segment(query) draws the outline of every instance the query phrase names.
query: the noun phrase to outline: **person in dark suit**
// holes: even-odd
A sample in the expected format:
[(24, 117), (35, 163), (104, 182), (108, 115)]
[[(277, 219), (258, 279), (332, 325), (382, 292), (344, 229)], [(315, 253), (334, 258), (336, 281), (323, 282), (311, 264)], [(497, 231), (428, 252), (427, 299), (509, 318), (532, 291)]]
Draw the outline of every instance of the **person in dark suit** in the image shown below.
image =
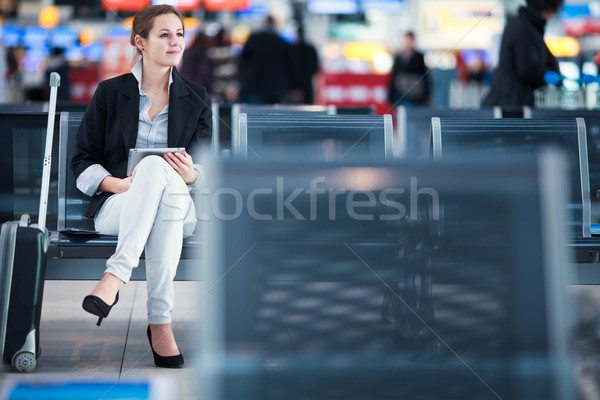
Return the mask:
[(483, 105), (487, 107), (498, 106), (509, 107), (534, 106), (534, 90), (545, 85), (545, 76), (547, 72), (559, 73), (558, 62), (550, 52), (544, 41), (545, 24), (559, 11), (562, 6), (563, 0), (527, 0), (527, 6), (520, 8), (517, 16), (508, 20), (504, 30), (500, 49), (499, 66), (494, 70), (490, 91), (487, 97), (483, 100)]
[[(77, 135), (77, 148), (71, 163), (78, 189), (92, 197), (85, 215), (94, 218), (96, 230), (103, 234), (118, 235), (117, 250), (106, 263), (107, 268), (103, 277), (83, 302), (83, 309), (99, 317), (98, 326), (117, 302), (119, 288), (129, 280), (143, 250), (145, 254), (148, 297), (148, 337), (156, 365), (162, 367), (180, 367), (185, 363), (176, 343), (170, 324), (174, 305), (173, 280), (179, 260), (184, 235), (191, 235), (196, 225), (195, 210), (190, 193), (198, 183), (200, 166), (195, 164), (192, 156), (198, 148), (210, 144), (211, 124), (210, 98), (204, 88), (181, 77), (175, 68), (180, 61), (185, 47), (182, 14), (170, 5), (149, 6), (135, 15), (130, 41), (142, 58), (129, 73), (101, 82), (88, 107)], [(168, 153), (163, 156), (148, 156), (141, 161), (129, 178), (126, 172), (129, 148), (186, 147), (187, 153)]]
[(248, 39), (240, 55), (239, 66), (239, 73), (241, 80), (240, 98), (242, 102), (254, 104), (270, 104), (281, 103), (293, 88), (293, 73), (291, 45), (284, 41), (275, 31), (275, 21), (271, 15), (265, 19), (263, 30), (253, 33)]
[(416, 106), (423, 106), (428, 104), (430, 100), (431, 90), (423, 53), (416, 50), (415, 45), (415, 37), (414, 33), (409, 31), (404, 36), (404, 45), (402, 50), (395, 58), (390, 78), (388, 90), (388, 101), (393, 105)]
[(319, 61), (317, 52), (315, 47), (305, 41), (304, 34), (304, 29), (300, 27), (297, 31), (297, 42), (292, 46), (294, 59), (295, 73), (295, 81), (297, 88), (301, 91), (303, 104), (314, 104), (313, 77), (319, 71)]

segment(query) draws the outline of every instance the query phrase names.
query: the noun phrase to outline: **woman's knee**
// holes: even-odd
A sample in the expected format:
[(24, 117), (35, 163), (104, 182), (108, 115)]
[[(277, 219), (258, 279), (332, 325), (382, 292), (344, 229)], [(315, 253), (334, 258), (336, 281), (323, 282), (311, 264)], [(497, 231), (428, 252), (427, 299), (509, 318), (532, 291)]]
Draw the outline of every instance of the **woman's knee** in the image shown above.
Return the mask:
[(166, 185), (177, 185), (183, 187), (187, 192), (187, 186), (183, 180), (168, 162), (160, 156), (152, 155), (153, 156), (148, 156), (141, 160), (137, 167), (134, 169), (133, 178), (143, 175), (148, 180), (155, 182), (162, 182)]
[(134, 176), (140, 173), (144, 173), (153, 174), (153, 175), (162, 173), (167, 172), (167, 167), (171, 168), (168, 163), (162, 157), (155, 155), (150, 155), (142, 159), (136, 167), (133, 174)]
[(190, 195), (185, 184), (181, 185), (177, 184), (168, 184), (163, 192), (160, 204), (158, 209), (164, 214), (171, 215), (174, 220), (179, 220), (183, 221), (188, 213), (193, 203)]

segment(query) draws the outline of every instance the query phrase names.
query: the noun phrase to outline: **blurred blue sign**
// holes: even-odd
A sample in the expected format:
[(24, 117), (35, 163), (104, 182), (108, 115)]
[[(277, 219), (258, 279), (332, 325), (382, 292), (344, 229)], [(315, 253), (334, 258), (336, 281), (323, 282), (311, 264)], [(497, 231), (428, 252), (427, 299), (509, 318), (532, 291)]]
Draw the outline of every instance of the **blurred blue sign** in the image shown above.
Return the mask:
[(125, 37), (129, 38), (131, 34), (131, 30), (124, 27), (116, 27), (109, 29), (105, 36), (107, 38), (120, 38)]
[(1, 38), (2, 44), (6, 47), (15, 47), (19, 45), (21, 40), (22, 32), (21, 28), (17, 26), (4, 25), (2, 29), (2, 40)]
[(37, 26), (29, 26), (25, 28), (23, 36), (23, 42), (24, 46), (30, 48), (34, 48), (47, 47), (48, 31), (44, 28)]
[(69, 48), (75, 45), (77, 41), (78, 37), (77, 33), (69, 27), (59, 26), (54, 29), (51, 36), (50, 43), (51, 47)]
[(104, 47), (102, 43), (98, 42), (93, 42), (84, 48), (84, 51), (87, 59), (92, 62), (101, 62), (102, 60), (103, 55), (104, 51)]
[(405, 0), (362, 0), (362, 7), (364, 11), (373, 10), (378, 10), (386, 12), (401, 12), (405, 5)]
[(236, 16), (239, 20), (244, 19), (259, 19), (261, 20), (265, 18), (269, 15), (269, 10), (265, 5), (261, 4), (252, 4), (248, 9), (236, 12)]
[(591, 16), (590, 8), (588, 4), (564, 4), (562, 8), (561, 17), (562, 19), (581, 18), (586, 18)]
[(359, 7), (358, 0), (308, 0), (307, 6), (308, 12), (315, 14), (354, 14), (359, 12)]
[(72, 62), (78, 62), (83, 60), (85, 56), (84, 48), (78, 45), (70, 47), (66, 50), (65, 57), (67, 61)]

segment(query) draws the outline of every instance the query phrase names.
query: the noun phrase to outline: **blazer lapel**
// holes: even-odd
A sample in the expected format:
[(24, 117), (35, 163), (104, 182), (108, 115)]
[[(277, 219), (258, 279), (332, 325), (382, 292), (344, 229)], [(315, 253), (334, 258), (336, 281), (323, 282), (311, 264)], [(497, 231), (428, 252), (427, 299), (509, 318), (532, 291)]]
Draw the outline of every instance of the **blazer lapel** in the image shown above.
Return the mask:
[(191, 116), (192, 108), (187, 98), (189, 91), (185, 84), (177, 72), (175, 68), (173, 68), (173, 81), (170, 92), (168, 118), (168, 147), (182, 147), (181, 143), (184, 142), (184, 135), (186, 126)]
[(126, 150), (128, 150), (135, 147), (137, 137), (139, 113), (139, 94), (138, 83), (134, 76), (131, 74), (125, 82), (121, 90), (121, 97), (118, 106), (118, 117), (121, 124), (121, 129)]

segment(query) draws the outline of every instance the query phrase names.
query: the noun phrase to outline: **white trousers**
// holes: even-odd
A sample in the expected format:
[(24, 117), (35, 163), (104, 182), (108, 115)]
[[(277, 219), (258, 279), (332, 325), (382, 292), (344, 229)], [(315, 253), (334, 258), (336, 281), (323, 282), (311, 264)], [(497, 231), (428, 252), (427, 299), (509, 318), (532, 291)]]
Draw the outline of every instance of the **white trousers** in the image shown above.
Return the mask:
[(173, 281), (181, 254), (183, 238), (192, 234), (196, 224), (195, 209), (186, 184), (180, 176), (165, 160), (158, 156), (147, 156), (134, 169), (131, 186), (127, 192), (111, 196), (103, 205), (95, 217), (95, 229), (102, 234), (118, 235), (118, 243), (115, 253), (107, 260), (105, 273), (110, 273), (126, 283), (130, 280), (133, 268), (138, 266), (141, 253), (145, 249), (145, 258), (148, 298), (147, 302), (148, 320), (149, 324), (165, 324), (171, 322), (171, 313), (174, 307), (174, 296)]

